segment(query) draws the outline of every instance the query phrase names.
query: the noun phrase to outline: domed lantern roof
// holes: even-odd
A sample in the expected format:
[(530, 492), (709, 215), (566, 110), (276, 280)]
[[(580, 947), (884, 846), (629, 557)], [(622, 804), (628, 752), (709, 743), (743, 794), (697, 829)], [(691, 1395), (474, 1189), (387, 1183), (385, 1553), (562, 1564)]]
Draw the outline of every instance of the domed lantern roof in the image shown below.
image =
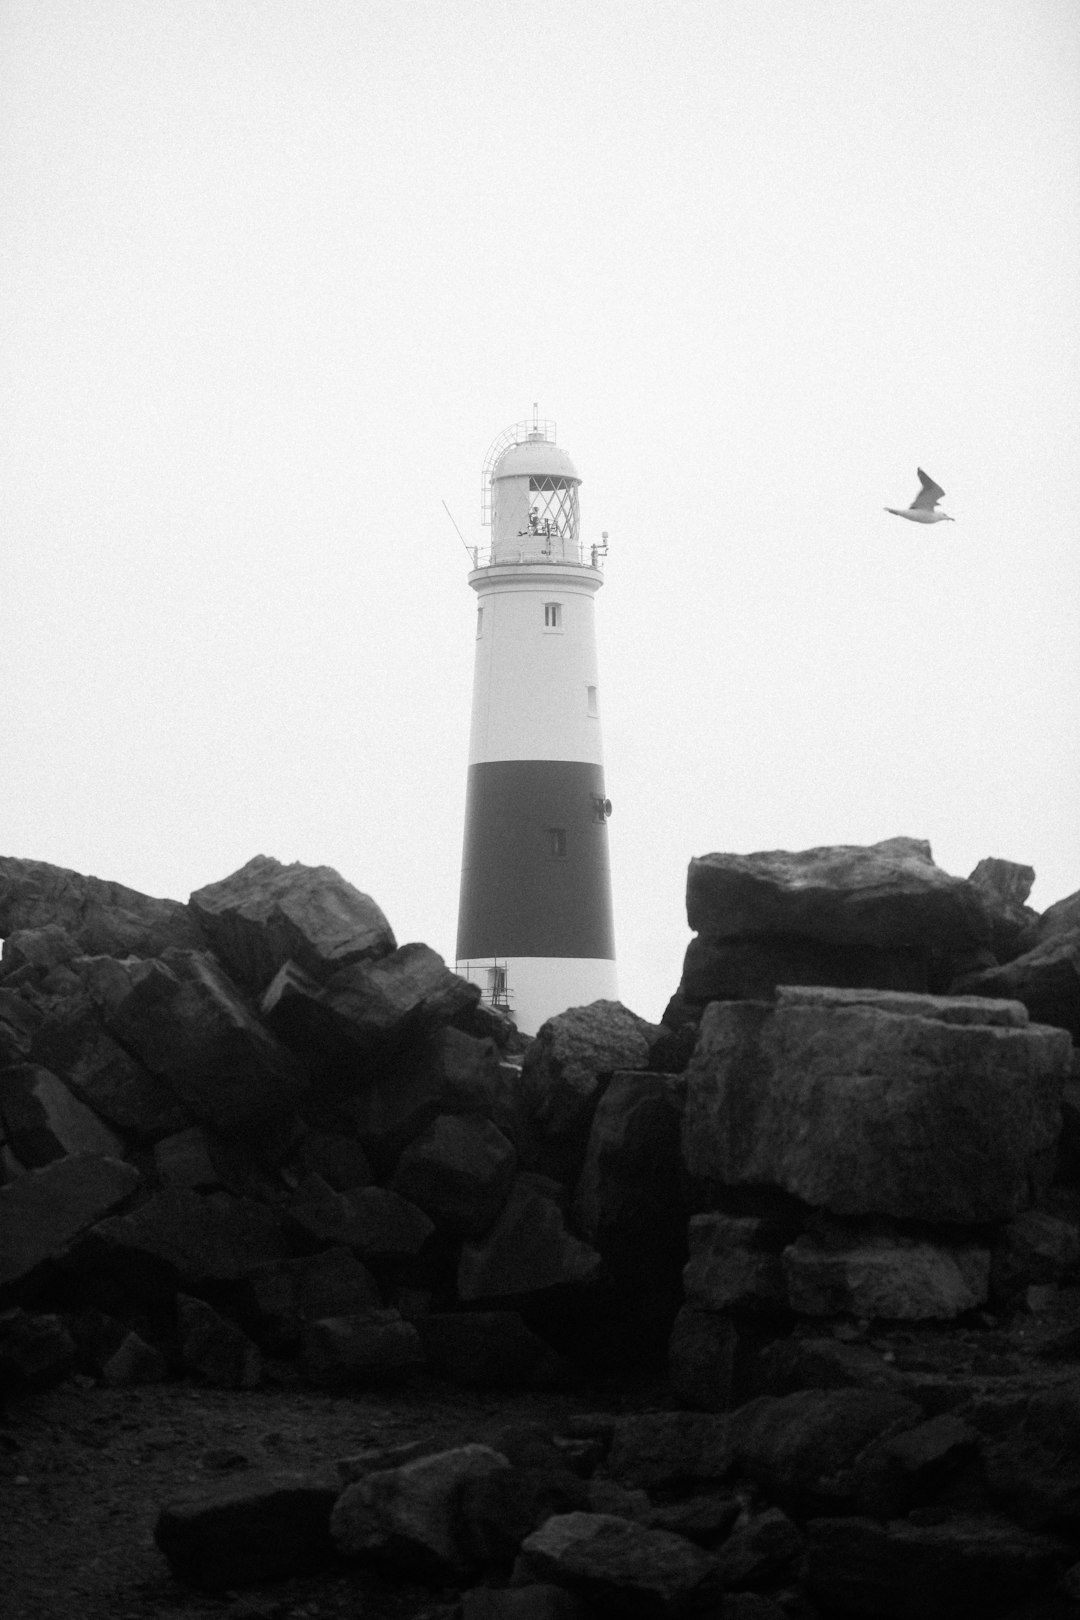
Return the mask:
[(578, 488), (582, 480), (568, 454), (555, 443), (555, 423), (534, 418), (532, 423), (518, 423), (498, 435), (488, 452), (483, 471), (483, 521), (492, 525), (491, 562), (580, 562)]

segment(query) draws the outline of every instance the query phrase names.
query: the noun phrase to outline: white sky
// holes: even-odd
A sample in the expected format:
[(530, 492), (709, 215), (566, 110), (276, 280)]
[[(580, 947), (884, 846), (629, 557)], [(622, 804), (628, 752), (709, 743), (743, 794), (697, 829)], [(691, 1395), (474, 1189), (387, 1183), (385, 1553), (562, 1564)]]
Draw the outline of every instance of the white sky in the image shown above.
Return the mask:
[[(453, 961), (476, 609), (464, 551), (441, 506), (444, 498), (471, 544), (479, 543), (479, 471), (490, 440), (538, 404), (581, 471), (585, 540), (612, 535), (597, 617), (622, 999), (655, 1019), (682, 970), (685, 866), (694, 854), (926, 836), (941, 866), (964, 875), (986, 854), (1034, 864), (1039, 909), (1080, 887), (1080, 457), (1077, 443), (1080, 228), (1080, 9), (1073, 0), (552, 0), (0, 0), (0, 853), (42, 859), (180, 899), (259, 853), (334, 866), (383, 905), (400, 940), (424, 939)], [(943, 485), (956, 523), (924, 529), (883, 513), (914, 498), (918, 463)]]

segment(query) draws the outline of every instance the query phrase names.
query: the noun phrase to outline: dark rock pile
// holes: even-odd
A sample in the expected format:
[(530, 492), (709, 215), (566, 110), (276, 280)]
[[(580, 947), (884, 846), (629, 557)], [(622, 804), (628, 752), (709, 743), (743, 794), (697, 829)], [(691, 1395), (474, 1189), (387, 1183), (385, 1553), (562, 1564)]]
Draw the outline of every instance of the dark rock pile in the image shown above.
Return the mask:
[(603, 1076), (636, 1069), (650, 1094), (661, 1084), (647, 1072), (653, 1028), (613, 1002), (565, 1014), (531, 1047), (425, 944), (398, 945), (379, 907), (332, 872), (256, 858), (232, 877), (196, 892), (186, 907), (29, 861), (0, 861), (0, 1145), (5, 1181), (0, 1198), (0, 1372), (13, 1383), (73, 1366), (113, 1383), (184, 1371), (214, 1384), (248, 1386), (261, 1378), (264, 1358), (287, 1358), (319, 1384), (349, 1383), (427, 1366), (474, 1383), (562, 1377), (561, 1351), (587, 1348), (587, 1325), (616, 1294), (602, 1256), (611, 1178), (623, 1146), (595, 1146), (575, 1227), (573, 1210)]
[(681, 986), (658, 1028), (613, 1002), (566, 1011), (525, 1043), (424, 945), (398, 946), (379, 908), (332, 873), (259, 859), (181, 906), (25, 862), (0, 861), (0, 1152), (0, 1367), (11, 1384), (78, 1370), (111, 1384), (181, 1375), (232, 1388), (296, 1377), (343, 1390), (430, 1372), (479, 1387), (552, 1385), (598, 1367), (666, 1367), (667, 1389), (652, 1411), (604, 1413), (441, 1451), (428, 1444), (312, 1461), (305, 1475), (252, 1472), (162, 1508), (157, 1543), (181, 1578), (220, 1589), (359, 1560), (460, 1590), (460, 1620), (722, 1613), (729, 1620), (1006, 1615), (1061, 1620), (1080, 1606), (1080, 1086), (1073, 1044), (1080, 1026), (1080, 913), (1075, 896), (1039, 918), (1026, 906), (1031, 869), (992, 860), (961, 881), (934, 867), (927, 845), (900, 839), (865, 849), (703, 857), (689, 871), (690, 946)]

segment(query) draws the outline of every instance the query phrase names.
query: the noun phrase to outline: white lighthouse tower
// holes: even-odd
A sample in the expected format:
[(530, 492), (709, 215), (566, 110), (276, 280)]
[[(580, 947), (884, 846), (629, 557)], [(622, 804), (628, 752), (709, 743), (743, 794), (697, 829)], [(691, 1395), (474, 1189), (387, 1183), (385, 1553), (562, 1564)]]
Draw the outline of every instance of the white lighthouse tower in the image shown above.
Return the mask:
[(522, 1032), (532, 1035), (546, 1018), (571, 1006), (617, 996), (607, 834), (611, 805), (604, 786), (594, 615), (595, 598), (604, 580), (599, 563), (607, 545), (583, 549), (579, 529), (579, 476), (566, 451), (557, 446), (554, 423), (536, 420), (507, 428), (493, 443), (483, 469), (483, 521), (492, 526), (489, 554), (475, 553), (469, 584), (478, 596), (472, 721), (457, 943), (458, 971), (482, 985), (487, 1000), (509, 1009)]

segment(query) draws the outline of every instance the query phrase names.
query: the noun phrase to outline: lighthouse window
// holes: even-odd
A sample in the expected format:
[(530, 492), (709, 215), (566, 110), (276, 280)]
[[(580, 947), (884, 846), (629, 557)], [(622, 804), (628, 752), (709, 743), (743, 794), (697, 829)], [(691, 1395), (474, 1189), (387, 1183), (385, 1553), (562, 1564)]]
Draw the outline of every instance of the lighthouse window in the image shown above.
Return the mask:
[(544, 604), (545, 620), (545, 629), (560, 629), (562, 625), (562, 607), (560, 603), (550, 602)]
[(598, 711), (597, 690), (596, 686), (587, 686), (587, 713), (591, 716), (598, 716)]
[(477, 611), (476, 634), (479, 639), (483, 632), (483, 623), (484, 611), (482, 607), (478, 607)]
[(567, 853), (567, 836), (566, 829), (561, 827), (553, 827), (548, 829), (549, 851), (553, 857), (565, 858)]

